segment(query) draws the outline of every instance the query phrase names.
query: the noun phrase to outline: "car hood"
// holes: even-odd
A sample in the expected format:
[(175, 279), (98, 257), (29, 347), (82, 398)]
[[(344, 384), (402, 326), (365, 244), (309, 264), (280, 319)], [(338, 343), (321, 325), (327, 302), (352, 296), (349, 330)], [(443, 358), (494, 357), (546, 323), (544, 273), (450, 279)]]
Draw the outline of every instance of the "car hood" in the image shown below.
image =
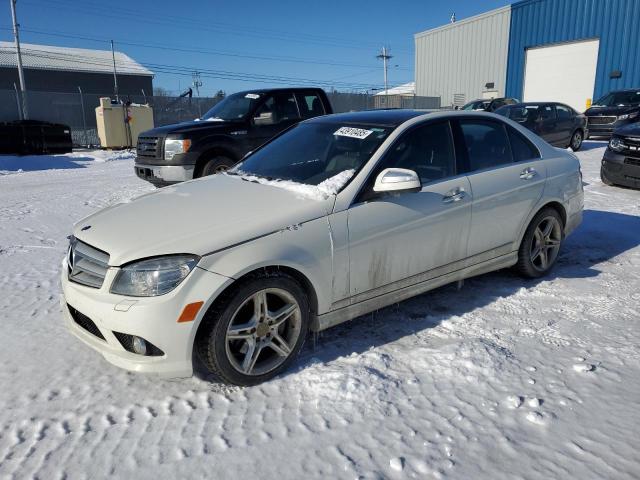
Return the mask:
[(241, 121), (203, 120), (198, 120), (181, 123), (162, 126), (144, 132), (139, 136), (148, 136), (165, 137), (170, 134), (187, 134), (204, 130), (208, 132), (214, 130), (218, 130), (222, 131), (239, 126), (244, 123)]
[(615, 129), (614, 133), (626, 136), (640, 137), (640, 122), (635, 122), (637, 123), (632, 123), (619, 128)]
[(585, 115), (590, 116), (610, 116), (614, 115), (616, 116), (640, 110), (640, 106), (636, 105), (637, 106), (622, 106), (600, 107), (595, 106), (590, 108), (585, 111)]
[(138, 259), (169, 254), (187, 253), (201, 256), (327, 215), (333, 207), (335, 196), (329, 196), (323, 200), (309, 198), (290, 190), (270, 185), (261, 184), (226, 175), (216, 175), (163, 188), (135, 199), (128, 203), (120, 203), (97, 212), (77, 223), (74, 229), (74, 237), (110, 254), (109, 266), (118, 266)]

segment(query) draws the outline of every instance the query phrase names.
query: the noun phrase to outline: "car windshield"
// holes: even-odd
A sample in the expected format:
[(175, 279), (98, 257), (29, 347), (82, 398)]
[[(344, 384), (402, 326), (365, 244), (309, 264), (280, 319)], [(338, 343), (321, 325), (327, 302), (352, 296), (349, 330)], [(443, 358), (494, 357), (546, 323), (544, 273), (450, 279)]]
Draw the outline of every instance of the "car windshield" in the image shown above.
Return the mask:
[(602, 106), (621, 106), (640, 105), (640, 91), (621, 91), (619, 92), (611, 92), (607, 94), (594, 103), (593, 107)]
[(394, 128), (365, 125), (314, 122), (299, 124), (264, 146), (228, 172), (233, 175), (253, 176), (268, 180), (286, 180), (302, 184), (317, 186), (324, 182), (334, 178), (340, 178), (344, 180), (339, 190), (371, 157)]
[(490, 101), (486, 100), (480, 100), (478, 101), (473, 101), (468, 103), (462, 107), (462, 110), (475, 110), (484, 109), (488, 107), (490, 103)]
[(262, 95), (258, 93), (239, 93), (228, 96), (218, 103), (202, 116), (202, 120), (216, 121), (234, 120), (238, 120), (243, 118), (254, 108), (255, 104)]

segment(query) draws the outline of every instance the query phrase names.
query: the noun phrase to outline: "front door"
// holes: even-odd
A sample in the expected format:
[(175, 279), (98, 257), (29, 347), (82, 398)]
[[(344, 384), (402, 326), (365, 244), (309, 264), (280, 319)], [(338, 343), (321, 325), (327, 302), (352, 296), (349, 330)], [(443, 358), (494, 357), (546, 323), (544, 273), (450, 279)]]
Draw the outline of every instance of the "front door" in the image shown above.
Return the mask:
[(517, 238), (524, 222), (542, 195), (546, 177), (546, 169), (536, 147), (521, 134), (511, 127), (501, 122), (489, 120), (459, 120), (460, 133), (466, 147), (468, 176), (473, 194), (472, 220), (469, 237), (468, 256), (486, 254), (489, 258), (510, 252), (512, 244)]
[[(386, 287), (392, 290), (395, 283), (462, 259), (465, 255), (471, 214), (471, 192), (468, 178), (457, 173), (452, 137), (449, 122), (421, 124), (405, 133), (392, 145), (374, 172), (360, 197), (348, 212), (350, 287), (351, 295), (365, 294), (376, 295), (375, 288)], [(419, 174), (423, 187), (419, 192), (403, 193), (367, 199), (377, 174), (386, 168), (392, 167), (411, 169)]]

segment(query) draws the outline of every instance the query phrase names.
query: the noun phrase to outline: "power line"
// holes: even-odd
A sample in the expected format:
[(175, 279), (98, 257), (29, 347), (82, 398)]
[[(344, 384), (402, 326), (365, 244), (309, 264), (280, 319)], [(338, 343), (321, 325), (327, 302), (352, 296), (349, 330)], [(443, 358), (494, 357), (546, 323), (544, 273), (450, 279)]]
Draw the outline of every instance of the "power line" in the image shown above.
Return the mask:
[[(318, 60), (303, 59), (295, 57), (255, 55), (204, 49), (196, 49), (188, 47), (170, 47), (158, 44), (134, 42), (117, 39), (113, 39), (118, 45), (122, 45), (153, 49), (173, 51), (187, 53), (193, 53), (240, 58), (245, 58), (255, 60), (273, 61), (308, 64), (325, 65), (353, 68), (363, 68), (370, 69), (372, 65), (367, 65)], [(36, 30), (23, 27), (22, 31), (39, 35), (75, 39), (100, 43), (107, 43), (111, 39), (104, 38), (75, 35), (62, 32)], [(410, 69), (399, 67), (398, 70), (408, 70)], [(1, 27), (0, 29), (6, 29)]]
[(361, 49), (369, 48), (374, 44), (366, 42), (355, 42), (351, 40), (332, 37), (308, 34), (297, 32), (288, 32), (252, 27), (244, 27), (216, 22), (207, 22), (171, 15), (170, 19), (152, 14), (147, 11), (120, 8), (115, 11), (110, 7), (106, 7), (88, 2), (82, 2), (82, 9), (77, 9), (77, 2), (66, 2), (62, 0), (47, 0), (43, 2), (36, 0), (25, 0), (24, 3), (41, 7), (71, 10), (76, 14), (95, 16), (97, 14), (103, 17), (122, 19), (130, 19), (133, 15), (137, 23), (168, 26), (176, 28), (185, 28), (192, 29), (196, 27), (200, 30), (264, 39), (269, 38), (282, 41), (311, 44), (327, 45), (335, 47)]

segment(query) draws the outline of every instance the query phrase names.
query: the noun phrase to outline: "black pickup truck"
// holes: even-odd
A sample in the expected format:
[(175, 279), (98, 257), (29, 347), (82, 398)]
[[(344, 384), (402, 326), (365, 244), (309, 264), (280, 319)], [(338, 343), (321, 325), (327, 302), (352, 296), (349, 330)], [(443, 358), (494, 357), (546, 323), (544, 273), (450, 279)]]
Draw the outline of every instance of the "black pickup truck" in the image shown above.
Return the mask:
[(324, 91), (317, 88), (288, 88), (244, 91), (230, 95), (216, 105), (201, 118), (194, 121), (155, 128), (138, 135), (135, 174), (157, 186), (161, 186), (209, 175), (226, 170), (241, 160), (246, 154), (287, 128), (305, 119), (332, 113), (331, 105)]

